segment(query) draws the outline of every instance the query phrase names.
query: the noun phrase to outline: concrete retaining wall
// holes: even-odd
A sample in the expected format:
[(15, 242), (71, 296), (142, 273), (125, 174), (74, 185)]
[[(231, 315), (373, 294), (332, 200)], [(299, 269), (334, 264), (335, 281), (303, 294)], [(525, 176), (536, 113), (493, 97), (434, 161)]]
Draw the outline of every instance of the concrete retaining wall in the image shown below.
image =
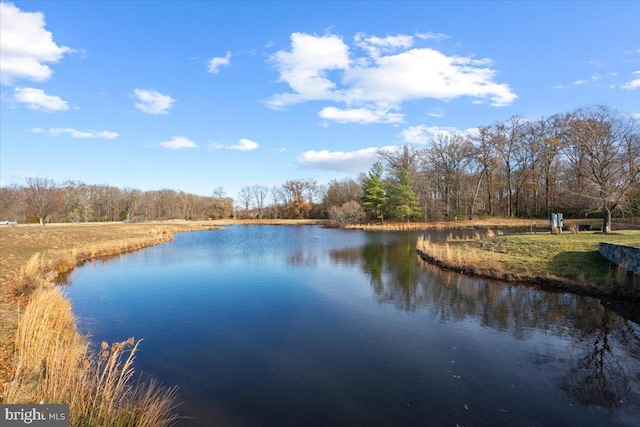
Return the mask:
[(625, 245), (615, 244), (600, 242), (599, 245), (599, 253), (610, 261), (619, 265), (623, 263), (626, 264), (628, 270), (633, 271), (633, 274), (640, 275), (640, 247), (629, 246)]

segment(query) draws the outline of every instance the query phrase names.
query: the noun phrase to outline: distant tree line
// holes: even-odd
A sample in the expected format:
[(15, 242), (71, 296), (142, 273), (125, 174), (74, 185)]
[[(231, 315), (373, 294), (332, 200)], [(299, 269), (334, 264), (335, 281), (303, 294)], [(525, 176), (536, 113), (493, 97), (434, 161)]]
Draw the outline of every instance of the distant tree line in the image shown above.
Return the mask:
[(617, 112), (605, 106), (593, 106), (566, 113), (531, 121), (518, 116), (489, 126), (482, 126), (469, 135), (439, 133), (421, 148), (408, 144), (397, 150), (382, 150), (378, 152), (380, 160), (363, 180), (363, 206), (370, 218), (402, 220), (433, 220), (474, 219), (477, 215), (509, 217), (547, 217), (553, 210), (576, 218), (595, 214), (603, 218), (603, 231), (610, 231), (611, 217), (615, 212), (636, 217), (640, 211), (640, 129), (637, 121), (630, 115)]
[(13, 185), (0, 188), (0, 215), (4, 217), (20, 223), (72, 222), (145, 221), (175, 219), (217, 219), (233, 216), (233, 200), (220, 192), (205, 197), (168, 189), (145, 191), (129, 188), (123, 189), (107, 185), (89, 185), (81, 182), (69, 181), (59, 184), (49, 178), (27, 178), (25, 186)]
[(562, 212), (571, 217), (597, 216), (603, 218), (603, 230), (610, 231), (611, 215), (640, 216), (640, 131), (638, 123), (632, 116), (615, 111), (606, 106), (593, 106), (530, 121), (516, 115), (505, 121), (481, 127), (469, 134), (438, 134), (423, 145), (405, 145), (396, 149), (379, 150), (377, 161), (369, 172), (356, 177), (319, 184), (313, 179), (290, 180), (278, 186), (255, 185), (242, 187), (235, 200), (227, 195), (222, 187), (215, 187), (210, 196), (199, 196), (169, 189), (146, 191), (70, 181), (60, 184), (45, 178), (27, 178), (25, 186), (13, 185), (0, 188), (0, 216), (19, 222), (147, 221), (172, 219), (267, 218), (329, 218), (340, 225), (364, 221), (460, 220), (494, 216), (544, 218), (552, 212)]

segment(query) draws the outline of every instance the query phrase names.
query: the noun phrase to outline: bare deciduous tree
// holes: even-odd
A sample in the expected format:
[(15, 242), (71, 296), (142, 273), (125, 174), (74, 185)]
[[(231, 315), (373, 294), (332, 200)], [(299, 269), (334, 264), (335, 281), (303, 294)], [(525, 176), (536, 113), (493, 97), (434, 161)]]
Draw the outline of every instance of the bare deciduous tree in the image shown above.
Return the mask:
[(123, 202), (127, 220), (133, 220), (133, 219), (137, 213), (141, 203), (143, 194), (141, 190), (129, 188), (125, 188), (123, 191)]
[(64, 194), (57, 185), (54, 180), (43, 178), (27, 178), (26, 199), (27, 205), (32, 214), (38, 217), (41, 225), (45, 224), (52, 214), (56, 213), (63, 208), (64, 200)]
[(249, 208), (251, 204), (253, 197), (251, 187), (247, 186), (243, 186), (240, 190), (238, 194), (238, 201), (244, 209), (244, 215), (245, 219), (248, 218)]
[(279, 208), (281, 203), (285, 203), (285, 197), (283, 193), (283, 188), (275, 186), (270, 188), (270, 193), (272, 205), (273, 213), (273, 217), (278, 220), (280, 210)]
[(328, 185), (323, 200), (323, 204), (328, 208), (331, 206), (340, 206), (349, 201), (354, 201), (359, 202), (361, 199), (363, 194), (362, 185), (353, 179), (344, 179), (339, 181), (334, 179)]
[(494, 172), (498, 165), (497, 154), (494, 146), (491, 142), (491, 130), (488, 126), (483, 126), (478, 128), (477, 132), (469, 137), (472, 146), (470, 154), (471, 167), (474, 171), (475, 183), (471, 197), (470, 206), (469, 219), (473, 220), (475, 216), (475, 212), (476, 202), (478, 198), (483, 181), (486, 182), (486, 193), (487, 209), (489, 214), (493, 215), (493, 207), (492, 200), (493, 192)]
[(16, 222), (25, 217), (26, 199), (23, 189), (16, 184), (3, 187), (0, 187), (0, 209), (1, 215), (5, 218), (9, 218)]
[(505, 214), (510, 217), (515, 216), (514, 203), (514, 173), (524, 165), (521, 164), (523, 156), (517, 156), (522, 147), (522, 143), (525, 130), (524, 127), (525, 122), (520, 116), (513, 116), (506, 122), (494, 126), (494, 144), (501, 160), (505, 175), (505, 195), (506, 201), (504, 206)]
[(290, 206), (292, 217), (299, 218), (305, 218), (307, 214), (311, 211), (314, 196), (316, 189), (316, 182), (312, 180), (297, 179), (299, 180), (290, 180), (285, 182), (282, 187), (284, 189), (291, 206)]
[(211, 199), (209, 205), (205, 210), (207, 211), (210, 218), (217, 219), (229, 217), (233, 216), (233, 199), (226, 196), (226, 192), (223, 187), (220, 186), (213, 189)]
[(329, 219), (337, 225), (342, 226), (361, 223), (367, 217), (359, 202), (350, 200), (340, 206), (332, 205), (329, 209), (328, 213), (329, 215)]
[(451, 200), (454, 200), (453, 206), (455, 210), (460, 210), (461, 183), (465, 169), (471, 158), (472, 146), (468, 140), (460, 135), (449, 135), (442, 133), (432, 138), (431, 143), (425, 152), (426, 156), (425, 161), (429, 168), (433, 168), (433, 175), (436, 177), (441, 196), (444, 200), (444, 215), (448, 218), (450, 217), (452, 205)]
[(607, 233), (611, 232), (611, 220), (612, 212), (623, 207), (627, 196), (640, 175), (640, 130), (636, 121), (630, 117), (617, 112), (605, 106), (597, 106), (576, 111), (570, 122), (566, 140), (565, 151), (571, 167), (577, 175), (585, 179), (589, 187), (584, 189), (583, 196), (593, 200), (595, 208), (603, 213), (603, 232)]
[(88, 222), (91, 218), (92, 210), (89, 187), (85, 184), (81, 182), (71, 181), (64, 182), (65, 197), (64, 206), (65, 212), (65, 217), (68, 221), (75, 222)]
[[(391, 150), (383, 149), (377, 151), (378, 157), (385, 161), (391, 176), (399, 180), (401, 174), (405, 171), (408, 175), (413, 187), (414, 187), (418, 180), (419, 175), (418, 171), (419, 163), (419, 151), (414, 145), (404, 145), (398, 150)], [(417, 188), (413, 188), (415, 192)]]
[(561, 140), (566, 132), (566, 127), (569, 119), (569, 115), (555, 115), (547, 119), (541, 119), (538, 123), (538, 129), (540, 138), (538, 155), (540, 161), (539, 165), (544, 188), (544, 207), (547, 215), (551, 214), (551, 209), (557, 202), (557, 182), (560, 166), (560, 159)]
[(252, 185), (251, 190), (253, 198), (256, 204), (256, 208), (258, 209), (258, 214), (259, 218), (263, 218), (263, 211), (265, 200), (268, 194), (269, 190), (266, 186), (257, 184), (253, 186)]

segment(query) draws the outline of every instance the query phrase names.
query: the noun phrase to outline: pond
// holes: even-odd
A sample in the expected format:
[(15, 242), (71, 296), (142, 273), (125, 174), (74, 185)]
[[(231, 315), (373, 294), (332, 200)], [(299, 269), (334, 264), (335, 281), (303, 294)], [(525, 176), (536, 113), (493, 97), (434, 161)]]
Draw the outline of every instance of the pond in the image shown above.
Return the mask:
[(640, 328), (633, 307), (626, 318), (598, 299), (544, 291), (528, 286), (490, 281), (442, 271), (421, 261), (414, 251), (418, 233), (348, 231), (310, 226), (277, 226), (255, 225), (179, 234), (171, 242), (106, 260), (88, 263), (73, 272), (66, 290), (83, 333), (88, 333), (92, 342), (142, 339), (135, 368), (179, 389), (184, 426), (445, 425), (483, 426), (492, 425), (572, 425), (591, 426), (640, 425)]

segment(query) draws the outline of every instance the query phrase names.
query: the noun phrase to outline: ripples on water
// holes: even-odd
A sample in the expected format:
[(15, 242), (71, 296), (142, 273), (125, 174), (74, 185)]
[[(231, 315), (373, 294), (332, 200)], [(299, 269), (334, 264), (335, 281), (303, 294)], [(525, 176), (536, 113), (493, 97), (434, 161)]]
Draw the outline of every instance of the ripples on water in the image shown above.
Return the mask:
[(416, 233), (370, 232), (334, 230), (308, 226), (232, 226), (223, 230), (178, 234), (173, 242), (81, 267), (74, 272), (67, 290), (83, 330), (91, 334), (93, 342), (122, 340), (132, 336), (143, 339), (136, 367), (168, 385), (179, 385), (186, 425), (568, 425), (640, 425), (640, 325), (619, 315), (596, 299), (542, 291), (532, 287), (482, 280), (440, 270), (421, 261), (415, 254)]

